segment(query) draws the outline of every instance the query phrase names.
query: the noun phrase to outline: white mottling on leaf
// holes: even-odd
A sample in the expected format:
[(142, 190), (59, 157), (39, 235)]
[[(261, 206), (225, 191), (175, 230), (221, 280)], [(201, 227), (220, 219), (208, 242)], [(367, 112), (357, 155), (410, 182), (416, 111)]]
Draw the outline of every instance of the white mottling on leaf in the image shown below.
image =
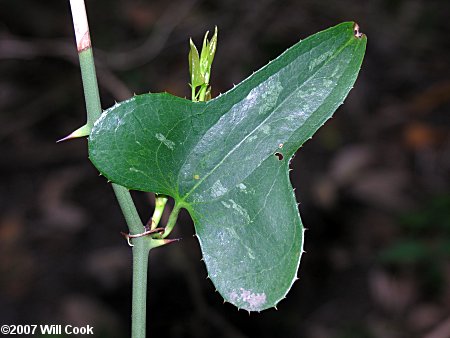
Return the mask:
[(247, 187), (245, 184), (241, 183), (238, 185), (238, 186), (240, 190), (245, 190)]
[(337, 74), (339, 72), (340, 68), (337, 64), (331, 75), (329, 76), (332, 78), (334, 78)]
[(263, 114), (270, 110), (270, 109), (274, 107), (283, 88), (280, 81), (279, 80), (277, 76), (276, 78), (272, 79), (272, 81), (269, 80), (270, 90), (264, 90), (260, 96), (259, 103), (260, 103), (259, 114)]
[(137, 173), (143, 174), (145, 173), (141, 170), (137, 169), (133, 167), (132, 167), (128, 169), (130, 170), (129, 171)]
[(256, 258), (254, 254), (253, 250), (252, 250), (248, 247), (247, 246), (247, 250), (249, 258), (253, 260)]
[(236, 291), (232, 291), (234, 292), (231, 292), (230, 297), (231, 302), (235, 302), (239, 297), (238, 293)]
[(229, 202), (231, 203), (232, 210), (233, 209), (236, 211), (245, 218), (245, 219), (248, 223), (250, 220), (250, 218), (246, 210), (241, 205), (237, 204), (234, 200), (230, 199), (229, 198)]
[[(260, 293), (255, 293), (250, 290), (247, 290), (243, 288), (240, 288), (239, 291), (235, 291), (235, 290), (231, 292), (229, 297), (231, 302), (232, 302), (236, 305), (241, 305), (247, 309), (251, 311), (256, 311), (261, 310), (266, 302), (266, 295), (264, 292)], [(246, 303), (245, 307), (243, 303)]]
[(229, 234), (230, 237), (233, 238), (240, 238), (238, 234), (234, 228), (227, 228), (227, 230)]
[(263, 114), (269, 111), (274, 107), (277, 101), (279, 96), (283, 89), (283, 87), (279, 79), (279, 75), (276, 74), (271, 77), (256, 87), (251, 90), (242, 103), (243, 103), (244, 109), (250, 109), (258, 105), (258, 110), (259, 114)]
[(221, 202), (226, 208), (230, 208), (232, 206), (224, 201), (221, 201)]
[(328, 88), (333, 84), (333, 81), (329, 79), (325, 79), (323, 82), (323, 85)]
[(245, 141), (249, 143), (257, 139), (258, 137), (257, 135), (253, 135), (249, 137), (249, 138)]
[(222, 184), (220, 180), (218, 180), (212, 185), (211, 190), (211, 196), (214, 198), (216, 198), (223, 195), (224, 194), (228, 191)]
[(323, 62), (330, 56), (333, 54), (333, 51), (329, 51), (323, 54), (318, 57), (311, 60), (309, 66), (309, 71), (311, 71), (317, 66)]
[(171, 150), (173, 150), (175, 145), (176, 144), (172, 141), (168, 139), (163, 135), (160, 133), (158, 133), (154, 136), (167, 147)]
[(295, 120), (299, 118), (299, 116), (301, 116), (305, 114), (302, 112), (297, 115), (298, 114), (292, 114), (288, 116), (287, 115), (287, 119), (286, 117), (287, 121), (291, 121), (290, 122)]
[(261, 127), (261, 131), (265, 134), (269, 134), (271, 129), (272, 128), (268, 125), (264, 125)]

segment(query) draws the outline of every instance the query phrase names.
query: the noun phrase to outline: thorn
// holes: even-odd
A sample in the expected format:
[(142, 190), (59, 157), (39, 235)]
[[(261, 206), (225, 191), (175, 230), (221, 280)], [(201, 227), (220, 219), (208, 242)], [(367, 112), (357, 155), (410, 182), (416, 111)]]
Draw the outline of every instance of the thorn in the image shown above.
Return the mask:
[(60, 139), (55, 142), (58, 143), (59, 143), (67, 140), (75, 138), (71, 135), (73, 134), (69, 134), (69, 135)]
[(249, 317), (251, 315), (251, 311), (249, 310), (247, 310)]
[(172, 243), (173, 242), (180, 240), (178, 239), (151, 239), (152, 248), (160, 247), (161, 246)]
[(129, 234), (122, 232), (120, 232), (121, 235), (125, 237), (129, 246), (132, 247), (135, 245), (131, 244)]
[(302, 250), (302, 254), (306, 254), (307, 252), (304, 250)]
[(181, 240), (181, 238), (177, 238), (173, 239), (164, 239), (163, 242), (164, 240), (164, 245), (174, 243), (172, 242), (177, 242)]
[[(207, 274), (206, 279), (210, 279), (209, 274), (208, 276)], [(215, 291), (217, 291), (216, 289)]]
[(278, 309), (276, 305), (275, 304), (274, 308), (277, 312), (278, 310)]
[(60, 139), (55, 142), (58, 143), (68, 140), (82, 137), (87, 136), (89, 135), (91, 128), (86, 124), (81, 127), (77, 129), (67, 136)]

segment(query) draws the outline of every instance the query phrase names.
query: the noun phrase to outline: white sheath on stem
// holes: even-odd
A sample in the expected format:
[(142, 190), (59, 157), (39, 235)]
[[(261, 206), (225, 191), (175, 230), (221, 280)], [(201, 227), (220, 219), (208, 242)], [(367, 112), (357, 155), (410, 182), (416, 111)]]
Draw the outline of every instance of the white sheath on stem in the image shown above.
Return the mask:
[(74, 28), (76, 39), (77, 49), (79, 53), (91, 47), (91, 43), (88, 23), (86, 11), (85, 4), (84, 0), (70, 0), (70, 4), (72, 13)]

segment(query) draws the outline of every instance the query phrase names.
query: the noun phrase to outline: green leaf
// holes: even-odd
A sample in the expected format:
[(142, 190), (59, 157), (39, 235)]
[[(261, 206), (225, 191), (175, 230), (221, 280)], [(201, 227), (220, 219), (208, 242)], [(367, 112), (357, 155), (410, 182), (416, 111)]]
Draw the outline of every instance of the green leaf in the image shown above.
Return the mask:
[(203, 84), (204, 84), (204, 78), (201, 73), (200, 70), (200, 61), (198, 51), (195, 45), (192, 40), (191, 38), (190, 40), (190, 50), (188, 55), (189, 65), (189, 69), (191, 81), (191, 86), (194, 88)]
[(205, 34), (203, 41), (202, 48), (200, 55), (200, 69), (202, 74), (204, 74), (208, 73), (208, 61), (209, 47), (209, 43), (208, 38), (209, 32), (208, 30)]
[(208, 38), (209, 31), (205, 34), (204, 38), (201, 52), (200, 57), (200, 71), (204, 78), (206, 84), (209, 84), (212, 62), (213, 62), (217, 46), (217, 40), (218, 30), (216, 25), (214, 34), (210, 41)]
[(209, 69), (210, 69), (214, 59), (215, 54), (217, 47), (217, 43), (218, 29), (216, 25), (214, 34), (209, 43), (208, 48), (208, 59)]
[(315, 133), (341, 104), (354, 84), (364, 55), (366, 40), (364, 35), (356, 35), (353, 22), (341, 24), (312, 36), (300, 42), (228, 92), (208, 102), (193, 102), (167, 94), (143, 94), (118, 104), (105, 111), (92, 130), (89, 141), (90, 158), (99, 171), (110, 180), (131, 189), (154, 192), (174, 197), (178, 207), (186, 208), (192, 217), (210, 278), (225, 300), (249, 311), (259, 311), (276, 305), (286, 294), (297, 277), (303, 242), (303, 228), (288, 173), (290, 159), (298, 148)]

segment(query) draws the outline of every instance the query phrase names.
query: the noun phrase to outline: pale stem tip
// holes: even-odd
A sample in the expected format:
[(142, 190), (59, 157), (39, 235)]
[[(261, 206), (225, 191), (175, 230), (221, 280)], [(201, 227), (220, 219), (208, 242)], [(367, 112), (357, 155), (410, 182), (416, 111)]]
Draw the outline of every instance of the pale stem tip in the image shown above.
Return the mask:
[(70, 4), (71, 8), (76, 39), (77, 49), (79, 53), (91, 47), (91, 42), (85, 4), (84, 0), (70, 0)]

